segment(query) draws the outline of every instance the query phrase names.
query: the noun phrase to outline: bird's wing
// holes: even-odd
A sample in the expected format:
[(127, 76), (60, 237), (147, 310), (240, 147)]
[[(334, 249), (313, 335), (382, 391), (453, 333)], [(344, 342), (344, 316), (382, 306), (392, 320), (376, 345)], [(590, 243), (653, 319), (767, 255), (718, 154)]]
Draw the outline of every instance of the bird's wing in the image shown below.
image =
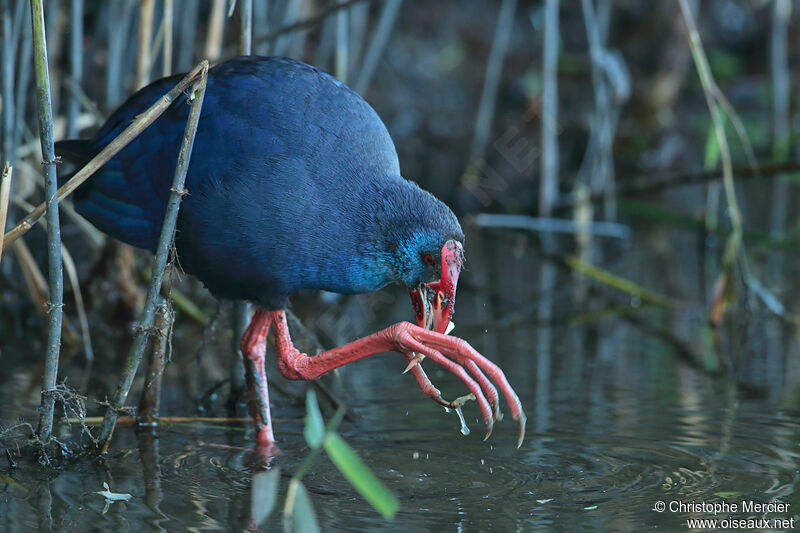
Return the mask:
[[(257, 184), (259, 205), (253, 209), (272, 211), (275, 231), (289, 220), (295, 227), (302, 222), (311, 236), (321, 232), (308, 210), (297, 213), (306, 204), (329, 216), (348, 213), (346, 206), (357, 203), (356, 192), (376, 179), (399, 175), (397, 156), (387, 130), (364, 100), (336, 80), (309, 66), (285, 59), (240, 58), (215, 66), (209, 73), (208, 84), (186, 183), (188, 194), (181, 209), (181, 221), (192, 214), (219, 222), (217, 214), (228, 199), (236, 210), (255, 199), (243, 192), (250, 189), (241, 183)], [(152, 249), (156, 248), (177, 159), (177, 155), (190, 108), (185, 95), (179, 96), (162, 116), (111, 160), (75, 194), (76, 209), (107, 234), (136, 246)], [(131, 97), (113, 114), (91, 141), (63, 143), (64, 152), (72, 158), (89, 160), (179, 80), (179, 75), (154, 82)], [(205, 204), (200, 199), (207, 188), (240, 189), (242, 193), (210, 196)], [(333, 238), (340, 241), (352, 217), (341, 217)], [(199, 224), (182, 225), (179, 220), (179, 229), (196, 232)], [(288, 209), (295, 211), (296, 217), (279, 217)]]
[[(161, 117), (107, 163), (75, 193), (76, 210), (95, 224), (99, 229), (118, 239), (138, 247), (152, 249), (156, 247), (177, 159), (177, 155), (189, 108), (185, 95), (181, 95)], [(77, 164), (84, 164), (116, 137), (180, 79), (179, 75), (155, 82), (134, 95), (115, 111), (93, 139), (84, 141), (62, 141), (56, 145), (56, 152)]]

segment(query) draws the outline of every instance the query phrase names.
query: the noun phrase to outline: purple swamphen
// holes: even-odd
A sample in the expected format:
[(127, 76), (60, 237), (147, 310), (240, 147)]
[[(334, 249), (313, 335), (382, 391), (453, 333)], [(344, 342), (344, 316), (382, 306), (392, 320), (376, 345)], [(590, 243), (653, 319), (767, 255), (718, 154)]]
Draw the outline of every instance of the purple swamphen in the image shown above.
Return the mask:
[[(260, 305), (241, 341), (242, 352), (256, 370), (248, 373), (249, 404), (260, 445), (274, 443), (264, 365), (268, 330), (274, 326), (278, 366), (286, 378), (309, 380), (370, 355), (393, 350), (404, 354), (421, 391), (446, 407), (459, 407), (469, 395), (448, 403), (426, 377), (420, 362), (426, 357), (458, 376), (477, 400), (489, 432), (500, 415), (498, 386), (520, 426), (519, 445), (524, 435), (525, 416), (517, 396), (501, 370), (463, 340), (446, 335), (455, 303), (456, 285), (463, 262), (463, 233), (456, 217), (444, 203), (401, 176), (395, 147), (381, 119), (359, 95), (331, 76), (311, 66), (290, 59), (247, 56), (226, 61), (209, 70), (207, 89), (186, 180), (187, 193), (180, 210), (175, 242), (182, 268), (199, 278), (216, 297), (249, 300)], [(107, 234), (134, 246), (155, 250), (190, 104), (184, 94), (153, 124), (112, 159), (74, 194), (76, 210)], [(284, 312), (290, 294), (305, 288), (352, 294), (377, 290), (392, 282), (400, 283), (410, 291), (418, 326), (405, 321), (358, 340), (311, 357), (294, 348)], [(79, 165), (88, 161), (183, 76), (178, 75), (158, 80), (131, 96), (108, 120), (92, 139), (57, 142), (56, 152)]]

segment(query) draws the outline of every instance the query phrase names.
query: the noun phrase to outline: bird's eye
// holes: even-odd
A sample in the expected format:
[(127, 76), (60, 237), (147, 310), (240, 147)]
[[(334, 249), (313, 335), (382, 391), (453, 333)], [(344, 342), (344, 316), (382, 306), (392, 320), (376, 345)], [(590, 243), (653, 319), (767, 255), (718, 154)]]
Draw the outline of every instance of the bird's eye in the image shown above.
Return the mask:
[(432, 266), (435, 264), (435, 260), (431, 254), (425, 254), (423, 257), (423, 261), (428, 265)]

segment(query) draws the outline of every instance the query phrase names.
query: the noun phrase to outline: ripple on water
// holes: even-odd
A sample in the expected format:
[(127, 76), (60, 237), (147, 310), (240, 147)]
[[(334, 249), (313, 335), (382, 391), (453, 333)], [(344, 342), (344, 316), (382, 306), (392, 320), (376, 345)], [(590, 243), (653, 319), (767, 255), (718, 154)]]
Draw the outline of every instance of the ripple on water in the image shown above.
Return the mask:
[[(447, 416), (430, 415), (402, 418), (397, 427), (362, 431), (349, 437), (369, 465), (387, 465), (378, 473), (405, 503), (401, 512), (405, 524), (428, 524), (433, 512), (444, 522), (476, 525), (545, 527), (559, 521), (567, 513), (576, 513), (574, 526), (581, 526), (581, 513), (592, 513), (593, 520), (619, 527), (641, 528), (642, 524), (677, 526), (680, 516), (659, 515), (651, 510), (656, 501), (713, 501), (727, 495), (764, 501), (776, 497), (775, 485), (782, 487), (784, 497), (793, 490), (784, 488), (799, 467), (797, 437), (800, 432), (800, 417), (784, 413), (772, 420), (756, 408), (754, 418), (745, 408), (730, 414), (725, 408), (698, 412), (655, 405), (639, 408), (640, 419), (635, 428), (616, 434), (601, 425), (581, 424), (567, 417), (559, 418), (550, 432), (530, 433), (521, 451), (514, 448), (513, 426), (505, 422), (497, 425), (490, 441), (483, 443), (477, 434), (462, 438)], [(321, 476), (320, 483), (336, 483), (334, 472)], [(357, 502), (351, 502), (355, 514), (349, 518), (358, 517)], [(370, 419), (362, 425), (377, 428)]]
[[(358, 421), (341, 425), (340, 431), (357, 453), (400, 500), (402, 506), (394, 523), (387, 525), (323, 455), (303, 478), (324, 530), (422, 529), (464, 527), (469, 529), (578, 530), (589, 528), (639, 530), (650, 525), (676, 531), (681, 516), (650, 511), (655, 501), (713, 501), (729, 495), (761, 501), (792, 497), (799, 466), (800, 415), (788, 411), (769, 415), (760, 407), (744, 405), (734, 412), (723, 409), (697, 410), (641, 406), (635, 423), (615, 432), (613, 424), (584, 422), (572, 412), (558, 413), (546, 431), (530, 432), (521, 450), (515, 448), (516, 428), (509, 417), (497, 424), (491, 438), (485, 442), (476, 423), (470, 436), (461, 436), (457, 417), (433, 406), (409, 409), (408, 405), (371, 404), (370, 409), (356, 409)], [(156, 524), (167, 529), (226, 530), (246, 528), (251, 511), (251, 483), (260, 463), (251, 451), (251, 432), (175, 426), (158, 430), (158, 438), (148, 438), (128, 428), (119, 428), (114, 452), (103, 461), (82, 460), (60, 472), (54, 480), (24, 477), (37, 469), (20, 467), (15, 479), (35, 494), (49, 483), (54, 515), (78, 529), (107, 527), (111, 516), (132, 531)], [(280, 454), (271, 463), (282, 468), (281, 502), (290, 477), (308, 455), (299, 420), (281, 423)], [(114, 504), (103, 516), (104, 500), (93, 493), (108, 479), (113, 491), (132, 493), (132, 501)], [(36, 511), (43, 497), (8, 491), (6, 496)], [(266, 526), (280, 526), (274, 516)]]

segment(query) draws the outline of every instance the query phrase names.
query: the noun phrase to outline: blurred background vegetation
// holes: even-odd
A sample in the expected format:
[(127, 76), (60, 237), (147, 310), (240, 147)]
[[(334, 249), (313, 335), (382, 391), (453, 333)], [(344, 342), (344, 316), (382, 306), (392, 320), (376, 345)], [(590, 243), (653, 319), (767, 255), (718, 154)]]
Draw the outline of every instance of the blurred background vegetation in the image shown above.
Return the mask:
[[(403, 173), (447, 202), (460, 217), (467, 233), (467, 268), (460, 280), (455, 332), (504, 368), (529, 413), (530, 438), (518, 453), (506, 425), (496, 427), (492, 443), (458, 435), (457, 424), (421, 395), (412, 400), (401, 358), (373, 358), (315, 384), (326, 418), (345, 402), (350, 406), (341, 431), (402, 502), (396, 523), (430, 526), (432, 508), (441, 524), (535, 530), (572, 516), (577, 527), (586, 527), (587, 510), (599, 524), (636, 532), (645, 524), (674, 528), (677, 521), (651, 513), (652, 502), (669, 494), (694, 499), (753, 494), (796, 499), (800, 385), (797, 270), (800, 254), (798, 105), (798, 5), (790, 0), (536, 0), (253, 0), (252, 53), (299, 58), (337, 76), (365, 97), (385, 122), (397, 146)], [(44, 10), (56, 140), (90, 136), (125, 98), (152, 79), (190, 69), (203, 59), (216, 63), (246, 50), (238, 0), (47, 0)], [(115, 461), (67, 472), (52, 481), (18, 475), (35, 499), (1, 476), (0, 517), (10, 522), (54, 515), (56, 525), (86, 523), (70, 503), (117, 474), (115, 490), (145, 493), (145, 505), (135, 496), (125, 520), (157, 513), (162, 495), (181, 524), (238, 527), (264, 510), (240, 451), (252, 444), (240, 428), (196, 420), (190, 429), (161, 425), (158, 435), (118, 431)], [(55, 436), (85, 444), (92, 435), (63, 421), (102, 414), (136, 330), (151, 272), (152, 255), (109, 240), (74, 213), (68, 200), (61, 203), (65, 301)], [(228, 302), (217, 302), (194, 280), (171, 270), (164, 292), (176, 308), (174, 329), (154, 347), (169, 354), (161, 412), (182, 417), (242, 415), (240, 363), (234, 353), (243, 312)], [(12, 451), (32, 433), (41, 393), (48, 317), (47, 240), (41, 223), (4, 252), (0, 272), (0, 444)], [(0, 156), (14, 166), (6, 230), (44, 199), (29, 1), (0, 0), (2, 43), (0, 54)], [(392, 287), (371, 295), (301, 294), (292, 299), (293, 335), (305, 351), (338, 345), (412, 315), (404, 290)], [(304, 384), (287, 382), (268, 364), (284, 472), (305, 472)], [(325, 527), (383, 525), (347, 487), (331, 488), (332, 467), (319, 463), (303, 477)], [(444, 373), (427, 369), (448, 394), (461, 386)], [(233, 452), (213, 447), (227, 438)], [(141, 370), (133, 388), (136, 396), (144, 380)], [(142, 463), (127, 457), (138, 446)]]
[[(650, 2), (642, 0), (527, 1), (257, 0), (253, 4), (253, 54), (290, 56), (329, 71), (361, 93), (383, 118), (397, 146), (403, 173), (453, 206), (469, 231), (468, 258), (496, 266), (473, 264), (463, 286), (488, 291), (491, 306), (482, 316), (469, 310), (465, 335), (489, 325), (520, 324), (539, 331), (530, 340), (543, 351), (551, 341), (544, 325), (574, 320), (589, 324), (591, 339), (604, 334), (607, 316), (623, 316), (701, 370), (751, 382), (752, 353), (769, 354), (766, 375), (797, 383), (793, 265), (798, 253), (797, 179), (798, 115), (791, 99), (797, 86), (798, 48), (790, 46), (799, 13), (790, 0)], [(241, 29), (234, 2), (223, 0), (48, 0), (45, 15), (56, 139), (90, 136), (127, 96), (154, 78), (189, 69), (203, 58), (216, 62), (238, 55)], [(100, 399), (114, 378), (85, 371), (81, 365), (98, 351), (112, 373), (127, 348), (149, 276), (149, 255), (110, 241), (77, 216), (65, 201), (62, 216), (66, 277), (63, 366), (76, 369), (80, 390)], [(7, 230), (44, 197), (33, 87), (30, 11), (25, 0), (2, 0), (2, 158), (15, 166)], [(5, 253), (0, 268), (0, 357), (20, 363), (43, 351), (47, 295), (44, 232), (37, 228)], [(205, 391), (227, 379), (230, 351), (229, 303), (218, 304), (193, 280), (175, 277), (170, 285), (178, 311), (177, 345), (189, 353), (181, 362), (181, 377), (197, 407)], [(384, 307), (402, 318), (407, 303), (399, 290), (376, 296), (299, 295), (293, 305), (322, 345), (334, 345), (366, 332), (367, 323), (385, 321)], [(38, 373), (28, 375), (28, 392), (34, 395)], [(573, 307), (560, 313), (557, 305), (567, 300)], [(743, 342), (743, 329), (760, 333)], [(495, 274), (509, 279), (494, 285)], [(722, 179), (729, 156), (731, 171)]]

